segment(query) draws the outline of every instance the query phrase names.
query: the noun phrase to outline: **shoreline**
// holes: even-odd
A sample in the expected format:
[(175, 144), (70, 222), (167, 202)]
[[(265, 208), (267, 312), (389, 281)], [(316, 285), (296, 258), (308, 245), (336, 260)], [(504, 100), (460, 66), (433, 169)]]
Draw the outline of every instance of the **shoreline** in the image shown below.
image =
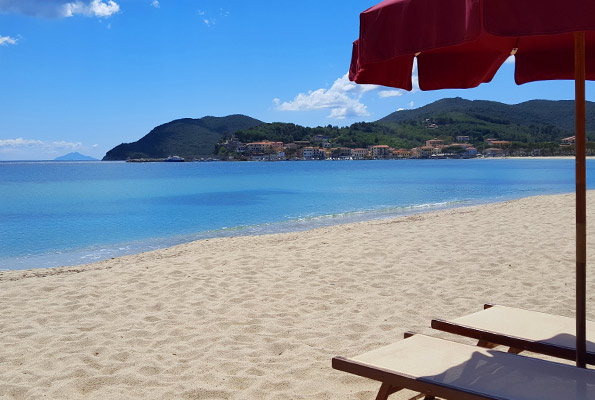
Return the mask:
[[(159, 399), (164, 398), (197, 399), (349, 399), (374, 398), (378, 383), (331, 369), (331, 358), (337, 355), (352, 356), (401, 339), (408, 330), (454, 339), (429, 329), (430, 318), (453, 318), (477, 311), (490, 302), (570, 316), (574, 313), (574, 195), (565, 194), (528, 197), (516, 200), (322, 228), (302, 232), (202, 240), (157, 251), (122, 257), (77, 267), (0, 272), (0, 358), (4, 367), (0, 372), (0, 392), (9, 398)], [(588, 191), (588, 214), (595, 215), (595, 192)], [(588, 275), (588, 294), (595, 291), (595, 274)], [(588, 247), (595, 245), (594, 228), (589, 228)], [(412, 393), (395, 393), (395, 400), (410, 398)], [(595, 320), (595, 309), (587, 309), (588, 319)], [(588, 264), (595, 262), (595, 254), (589, 254)]]
[[(256, 225), (248, 225), (167, 237), (150, 238), (128, 242), (101, 245), (61, 252), (61, 262), (54, 253), (44, 254), (22, 259), (21, 263), (26, 265), (21, 267), (5, 268), (0, 268), (0, 272), (35, 270), (53, 268), (75, 268), (111, 259), (142, 254), (166, 249), (203, 240), (209, 240), (223, 238), (263, 236), (278, 234), (303, 232), (322, 228), (374, 221), (396, 219), (410, 216), (469, 207), (503, 203), (509, 201), (521, 199), (526, 197), (500, 198), (446, 202), (431, 204), (420, 204), (387, 208), (374, 210), (354, 211), (337, 214), (329, 214)], [(12, 261), (15, 266), (18, 258)]]
[[(278, 160), (278, 162), (283, 161), (311, 161), (315, 162), (320, 161), (382, 161), (394, 160), (396, 161), (411, 160), (482, 160), (505, 159), (531, 159), (536, 160), (575, 159), (575, 156), (568, 155), (564, 156), (498, 156), (482, 157), (460, 158), (391, 158), (384, 159), (382, 158), (374, 159), (330, 159), (318, 160), (314, 159), (308, 160), (303, 159), (289, 160)], [(125, 163), (129, 162), (134, 163), (168, 162), (164, 159), (159, 158), (155, 159), (148, 159), (145, 161), (133, 160), (135, 161), (121, 160), (0, 160), (0, 163), (107, 163)], [(216, 161), (217, 162), (235, 162), (239, 163), (254, 162), (269, 162), (271, 161), (254, 160), (245, 161), (239, 160), (197, 160), (195, 161), (185, 161), (189, 163), (197, 162), (196, 163)], [(586, 156), (586, 159), (595, 159), (595, 156)]]
[[(54, 266), (11, 269), (0, 269), (0, 282), (7, 280), (19, 280), (11, 276), (13, 273), (17, 275), (22, 274), (22, 277), (40, 277), (72, 273), (78, 273), (90, 270), (95, 270), (94, 266), (101, 265), (97, 270), (107, 269), (111, 267), (103, 267), (103, 264), (120, 260), (124, 261), (138, 257), (144, 258), (153, 255), (160, 257), (161, 252), (168, 253), (175, 252), (178, 248), (213, 241), (223, 241), (235, 239), (264, 238), (274, 238), (286, 235), (314, 233), (328, 229), (339, 229), (344, 228), (348, 230), (356, 229), (360, 225), (365, 226), (376, 223), (398, 223), (402, 220), (408, 221), (417, 217), (431, 217), (435, 214), (439, 216), (443, 213), (459, 212), (466, 213), (466, 210), (501, 205), (526, 200), (553, 197), (574, 197), (575, 193), (556, 193), (552, 194), (542, 194), (516, 198), (493, 201), (487, 200), (475, 203), (463, 202), (456, 205), (450, 204), (428, 210), (416, 211), (425, 207), (425, 205), (418, 205), (414, 207), (410, 207), (413, 211), (399, 215), (378, 217), (353, 221), (334, 223), (313, 227), (302, 227), (285, 231), (273, 232), (261, 232), (235, 235), (207, 236), (166, 246), (141, 251), (78, 264)], [(311, 219), (334, 219), (335, 215), (315, 216)], [(595, 189), (587, 189), (587, 197), (591, 196), (595, 199)], [(252, 226), (242, 227), (226, 228), (218, 231), (252, 228)], [(262, 225), (270, 225), (290, 223), (296, 221), (283, 221), (275, 223)], [(197, 236), (204, 233), (208, 235), (211, 231), (199, 233), (191, 236)], [(359, 212), (351, 212), (346, 214), (359, 214)], [(586, 223), (589, 227), (589, 218)]]

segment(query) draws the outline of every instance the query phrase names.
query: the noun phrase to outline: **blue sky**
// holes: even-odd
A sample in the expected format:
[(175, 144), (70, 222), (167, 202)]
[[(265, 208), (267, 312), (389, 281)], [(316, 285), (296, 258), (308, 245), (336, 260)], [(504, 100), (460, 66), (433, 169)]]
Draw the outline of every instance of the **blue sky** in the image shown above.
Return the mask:
[[(441, 98), (458, 96), (469, 99), (488, 99), (513, 104), (532, 99), (573, 99), (573, 83), (567, 81), (532, 83), (516, 87), (513, 80), (514, 63), (505, 63), (492, 82), (470, 90), (419, 91), (405, 92), (382, 87), (353, 85), (346, 77), (350, 62), (352, 41), (358, 37), (359, 13), (376, 1), (352, 0), (330, 1), (144, 0), (0, 0), (0, 160), (31, 159), (51, 159), (75, 150), (99, 158), (119, 143), (138, 140), (156, 126), (178, 118), (228, 115), (239, 113), (268, 122), (291, 122), (307, 126), (328, 125), (344, 126), (361, 121), (373, 121), (399, 109), (417, 108)], [(587, 99), (593, 100), (595, 85), (587, 83)]]

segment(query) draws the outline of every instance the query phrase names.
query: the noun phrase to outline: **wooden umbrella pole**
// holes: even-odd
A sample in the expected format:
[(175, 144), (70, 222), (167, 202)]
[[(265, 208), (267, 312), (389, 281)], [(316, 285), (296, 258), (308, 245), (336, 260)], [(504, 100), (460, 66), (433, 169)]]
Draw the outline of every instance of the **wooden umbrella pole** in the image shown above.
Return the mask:
[(575, 110), (576, 172), (576, 363), (577, 367), (586, 368), (586, 163), (585, 159), (586, 151), (586, 129), (585, 106), (585, 32), (575, 32), (574, 36), (575, 48)]

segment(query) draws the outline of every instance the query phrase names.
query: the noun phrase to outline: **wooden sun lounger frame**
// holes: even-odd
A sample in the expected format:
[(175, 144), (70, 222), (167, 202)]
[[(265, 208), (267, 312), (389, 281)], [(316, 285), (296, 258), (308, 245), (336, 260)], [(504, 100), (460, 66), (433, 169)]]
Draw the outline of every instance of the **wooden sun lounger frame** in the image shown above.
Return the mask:
[[(565, 347), (550, 343), (535, 341), (510, 335), (504, 332), (496, 332), (476, 328), (441, 319), (433, 319), (431, 322), (431, 328), (438, 330), (478, 340), (478, 346), (487, 348), (491, 348), (502, 345), (510, 348), (507, 352), (517, 354), (523, 351), (528, 351), (568, 360), (576, 360), (576, 352), (575, 348)], [(595, 353), (591, 352), (587, 352), (586, 360), (587, 364), (595, 365)], [(496, 306), (495, 304), (484, 304), (484, 310)]]
[[(487, 397), (471, 392), (463, 392), (459, 389), (445, 385), (443, 386), (438, 385), (421, 381), (411, 376), (403, 374), (396, 374), (392, 371), (371, 366), (340, 356), (332, 358), (332, 368), (375, 380), (382, 383), (377, 395), (376, 400), (387, 400), (390, 395), (399, 391), (406, 389), (421, 393), (409, 400), (421, 399), (428, 400), (435, 400), (436, 396), (449, 399), (454, 398), (458, 400), (500, 400), (496, 398)], [(406, 332), (403, 336), (406, 339), (416, 334), (413, 332)]]
[(463, 392), (458, 389), (447, 386), (440, 386), (418, 380), (413, 377), (402, 374), (396, 374), (389, 370), (385, 370), (354, 361), (340, 356), (332, 358), (332, 368), (351, 373), (355, 375), (372, 379), (382, 383), (376, 398), (376, 400), (387, 400), (390, 395), (404, 389), (408, 389), (422, 394), (414, 397), (412, 400), (422, 398), (426, 400), (433, 400), (437, 397), (462, 400), (500, 400), (468, 392)]
[[(433, 400), (438, 397), (453, 400), (484, 400), (543, 399), (542, 395), (547, 392), (550, 399), (565, 399), (574, 398), (576, 391), (572, 393), (565, 390), (575, 388), (579, 382), (589, 386), (588, 392), (584, 392), (580, 399), (593, 398), (595, 386), (595, 371), (539, 359), (511, 354), (495, 350), (472, 350), (477, 347), (423, 335), (415, 335), (419, 340), (408, 342), (413, 334), (407, 333), (404, 340), (353, 358), (338, 356), (332, 359), (332, 368), (377, 381), (382, 383), (375, 400), (387, 400), (390, 395), (404, 389), (419, 393), (411, 399), (420, 399)], [(520, 375), (526, 380), (527, 386), (513, 379), (514, 384), (507, 387), (502, 379), (510, 383), (507, 373)], [(438, 370), (423, 364), (415, 366), (416, 359), (423, 363), (430, 361), (434, 355), (438, 357)], [(565, 385), (564, 391), (553, 394), (548, 390), (563, 387), (559, 385)], [(444, 364), (445, 358), (453, 357), (452, 365)], [(476, 380), (480, 377), (485, 378), (481, 382)], [(544, 382), (549, 388), (543, 388)], [(534, 393), (529, 397), (525, 396), (529, 393)], [(534, 376), (529, 371), (535, 371)], [(403, 357), (402, 364), (399, 357)]]

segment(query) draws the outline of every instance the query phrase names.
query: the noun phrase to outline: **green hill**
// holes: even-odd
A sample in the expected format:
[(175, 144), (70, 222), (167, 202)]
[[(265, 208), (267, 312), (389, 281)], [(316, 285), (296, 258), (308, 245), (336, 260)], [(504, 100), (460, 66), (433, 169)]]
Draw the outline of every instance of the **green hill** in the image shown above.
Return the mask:
[[(401, 123), (410, 120), (418, 120), (423, 118), (434, 117), (449, 114), (462, 114), (476, 117), (480, 120), (490, 117), (500, 123), (528, 125), (533, 124), (537, 125), (550, 124), (562, 130), (569, 131), (574, 128), (574, 101), (568, 100), (557, 101), (543, 100), (533, 100), (518, 104), (512, 105), (492, 101), (478, 100), (472, 101), (459, 98), (446, 98), (413, 110), (405, 110), (397, 111), (379, 120), (378, 122), (394, 122)], [(587, 126), (595, 130), (595, 103), (588, 101), (586, 105), (587, 117)]]
[[(157, 127), (137, 142), (119, 145), (107, 153), (103, 160), (125, 160), (129, 158), (165, 158), (174, 154), (188, 159), (228, 155), (220, 145), (223, 140), (233, 135), (240, 141), (245, 143), (262, 140), (281, 141), (285, 143), (300, 141), (320, 142), (323, 138), (334, 147), (364, 148), (370, 145), (385, 144), (395, 148), (411, 148), (424, 145), (426, 140), (434, 138), (443, 139), (447, 144), (455, 141), (456, 136), (469, 136), (470, 142), (480, 150), (489, 146), (485, 139), (492, 138), (513, 142), (510, 148), (514, 151), (519, 150), (519, 154), (526, 154), (525, 150), (539, 150), (538, 154), (557, 155), (572, 152), (570, 148), (561, 149), (559, 143), (562, 138), (574, 135), (574, 101), (558, 101), (534, 100), (514, 105), (509, 105), (497, 102), (480, 100), (472, 101), (459, 98), (450, 98), (440, 100), (414, 110), (397, 111), (375, 122), (360, 122), (347, 127), (328, 126), (311, 128), (289, 123), (265, 123), (243, 115), (233, 115), (226, 117), (205, 117), (201, 119), (179, 119)], [(595, 103), (587, 101), (587, 137), (592, 143), (587, 144), (591, 152), (595, 152)]]
[[(419, 142), (429, 139), (431, 136), (446, 139), (455, 137), (459, 135), (470, 136), (472, 142), (478, 144), (483, 143), (487, 138), (492, 137), (515, 142), (519, 145), (530, 145), (540, 143), (558, 143), (564, 137), (573, 135), (574, 123), (574, 101), (558, 101), (534, 100), (514, 105), (482, 100), (471, 101), (458, 98), (443, 99), (417, 109), (397, 111), (381, 119), (378, 123), (391, 128), (400, 137)], [(590, 140), (595, 140), (595, 102), (586, 102), (587, 118), (587, 135)]]
[[(513, 142), (512, 149), (547, 149), (551, 152), (569, 150), (559, 149), (560, 139), (573, 135), (574, 119), (574, 101), (557, 101), (535, 100), (515, 105), (510, 105), (489, 101), (471, 101), (458, 98), (449, 98), (440, 100), (414, 110), (404, 110), (395, 112), (375, 122), (365, 123), (355, 123), (348, 127), (328, 127), (307, 128), (292, 124), (273, 123), (235, 132), (240, 141), (270, 140), (287, 142), (296, 141), (311, 141), (317, 136), (328, 137), (331, 145), (354, 148), (378, 144), (384, 144), (397, 148), (411, 148), (424, 145), (427, 139), (439, 138), (448, 143), (454, 142), (457, 136), (469, 136), (470, 142), (480, 149), (488, 146), (485, 139), (492, 138)], [(595, 103), (587, 102), (587, 117), (588, 137), (595, 141)]]
[(240, 129), (245, 129), (260, 125), (261, 121), (242, 115), (231, 115), (226, 117), (213, 117), (209, 116), (199, 119), (190, 119), (190, 118), (175, 120), (155, 128), (144, 137), (133, 143), (124, 143), (119, 145), (107, 152), (103, 160), (108, 161), (133, 159), (138, 158), (164, 158), (175, 155), (189, 159), (212, 156), (217, 142), (227, 135), (231, 135)]

